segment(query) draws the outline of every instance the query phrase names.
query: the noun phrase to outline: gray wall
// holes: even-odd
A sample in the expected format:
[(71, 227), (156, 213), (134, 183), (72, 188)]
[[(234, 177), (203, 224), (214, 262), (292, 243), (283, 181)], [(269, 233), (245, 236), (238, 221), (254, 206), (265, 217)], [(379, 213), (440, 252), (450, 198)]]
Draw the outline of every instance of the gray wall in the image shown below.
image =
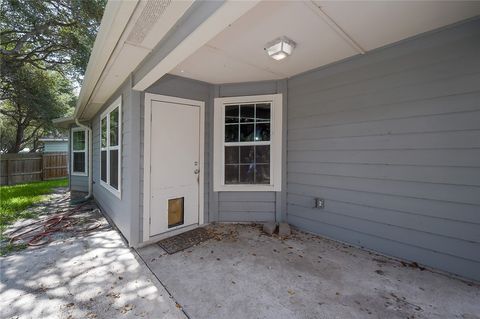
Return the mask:
[[(428, 34), (292, 78), (288, 84), (288, 221), (295, 226), (320, 234), (471, 278), (480, 280), (480, 19)], [(326, 207), (322, 210), (312, 208), (316, 197), (326, 198)]]
[[(138, 177), (139, 157), (135, 154), (139, 154), (139, 101), (138, 94), (131, 90), (131, 79), (129, 78), (108, 100), (92, 120), (91, 124), (93, 132), (93, 192), (95, 199), (103, 210), (113, 221), (131, 245), (138, 243), (138, 223), (139, 213), (138, 209), (139, 185)], [(122, 96), (122, 120), (121, 179), (121, 200), (100, 184), (100, 117), (102, 112), (112, 104), (119, 96)]]
[(70, 175), (70, 190), (84, 192), (88, 192), (88, 177), (84, 176)]
[[(205, 183), (204, 187), (205, 213), (205, 222), (217, 221), (226, 222), (253, 222), (272, 221), (280, 218), (276, 213), (281, 214), (281, 203), (286, 197), (286, 186), (283, 192), (213, 192), (213, 164), (210, 159), (213, 152), (213, 98), (220, 97), (282, 93), (286, 94), (286, 80), (235, 84), (215, 85), (171, 75), (166, 75), (149, 88), (145, 92), (196, 100), (204, 101), (206, 110), (205, 119), (205, 151), (204, 168)], [(144, 125), (144, 93), (141, 98), (140, 151), (140, 211), (139, 224), (141, 229), (143, 225), (143, 145)], [(139, 236), (144, 235), (142, 229)]]
[[(212, 192), (211, 203), (210, 209), (215, 218), (214, 220), (225, 222), (259, 222), (274, 221), (280, 219), (282, 195), (282, 192)], [(267, 94), (286, 93), (286, 80), (280, 81), (271, 81), (229, 84), (215, 85), (213, 89), (213, 98), (219, 97), (223, 97), (242, 96)], [(213, 137), (213, 125), (212, 124), (210, 133)], [(209, 170), (213, 171), (213, 162)], [(213, 113), (211, 120), (213, 124)], [(283, 187), (284, 193), (285, 195), (285, 187)]]

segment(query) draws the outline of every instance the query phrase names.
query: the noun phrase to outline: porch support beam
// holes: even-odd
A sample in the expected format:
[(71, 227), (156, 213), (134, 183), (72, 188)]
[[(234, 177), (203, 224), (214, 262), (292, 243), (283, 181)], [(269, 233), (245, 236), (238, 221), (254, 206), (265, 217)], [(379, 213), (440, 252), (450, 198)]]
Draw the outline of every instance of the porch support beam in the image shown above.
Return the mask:
[[(249, 1), (238, 1), (226, 0), (197, 26), (192, 26), (192, 31), (181, 40), (175, 39), (175, 32), (181, 33), (186, 31), (181, 24), (172, 29), (173, 34), (171, 34), (155, 48), (151, 55), (151, 59), (140, 66), (134, 74), (134, 90), (142, 91), (146, 89), (170, 71), (200, 48), (248, 11), (258, 4), (259, 0)], [(218, 2), (203, 2), (204, 6), (211, 5), (218, 5)], [(194, 24), (186, 18), (187, 21), (179, 21), (181, 22)], [(192, 10), (195, 9), (192, 5)]]

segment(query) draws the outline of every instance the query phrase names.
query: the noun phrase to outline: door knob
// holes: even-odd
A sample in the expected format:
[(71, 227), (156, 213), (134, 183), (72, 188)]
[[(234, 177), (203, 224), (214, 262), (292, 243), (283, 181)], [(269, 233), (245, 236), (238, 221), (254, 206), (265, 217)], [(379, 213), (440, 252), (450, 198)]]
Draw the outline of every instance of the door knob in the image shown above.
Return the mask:
[(194, 172), (194, 174), (199, 174), (200, 170), (199, 169), (195, 169)]

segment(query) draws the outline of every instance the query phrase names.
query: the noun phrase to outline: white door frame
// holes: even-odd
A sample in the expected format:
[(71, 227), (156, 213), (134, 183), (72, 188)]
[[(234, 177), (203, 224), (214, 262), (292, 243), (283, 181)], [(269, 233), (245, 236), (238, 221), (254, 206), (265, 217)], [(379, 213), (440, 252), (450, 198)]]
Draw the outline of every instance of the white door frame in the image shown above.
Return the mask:
[(151, 129), (152, 119), (151, 117), (152, 101), (166, 102), (170, 103), (187, 105), (192, 106), (198, 106), (200, 109), (200, 131), (199, 166), (200, 170), (199, 177), (199, 197), (198, 201), (199, 205), (199, 212), (198, 221), (199, 225), (204, 224), (204, 163), (204, 142), (205, 103), (201, 101), (192, 100), (162, 95), (147, 93), (145, 93), (145, 102), (144, 106), (145, 110), (144, 117), (144, 182), (143, 205), (143, 241), (145, 242), (151, 239), (150, 232), (150, 209), (151, 187)]

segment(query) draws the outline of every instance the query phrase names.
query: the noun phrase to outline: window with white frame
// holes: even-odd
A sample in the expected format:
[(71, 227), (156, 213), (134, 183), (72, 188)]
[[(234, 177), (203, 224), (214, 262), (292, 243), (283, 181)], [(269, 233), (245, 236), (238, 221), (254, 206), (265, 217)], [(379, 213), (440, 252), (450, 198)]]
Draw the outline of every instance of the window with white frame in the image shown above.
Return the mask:
[(100, 183), (106, 188), (116, 195), (120, 197), (121, 177), (121, 97), (102, 113), (100, 120), (100, 144), (101, 148), (100, 161)]
[(214, 191), (279, 191), (281, 187), (281, 178), (282, 94), (224, 98), (215, 99), (215, 106), (214, 185)]
[(82, 128), (73, 128), (71, 134), (71, 159), (72, 175), (87, 175), (87, 131)]

